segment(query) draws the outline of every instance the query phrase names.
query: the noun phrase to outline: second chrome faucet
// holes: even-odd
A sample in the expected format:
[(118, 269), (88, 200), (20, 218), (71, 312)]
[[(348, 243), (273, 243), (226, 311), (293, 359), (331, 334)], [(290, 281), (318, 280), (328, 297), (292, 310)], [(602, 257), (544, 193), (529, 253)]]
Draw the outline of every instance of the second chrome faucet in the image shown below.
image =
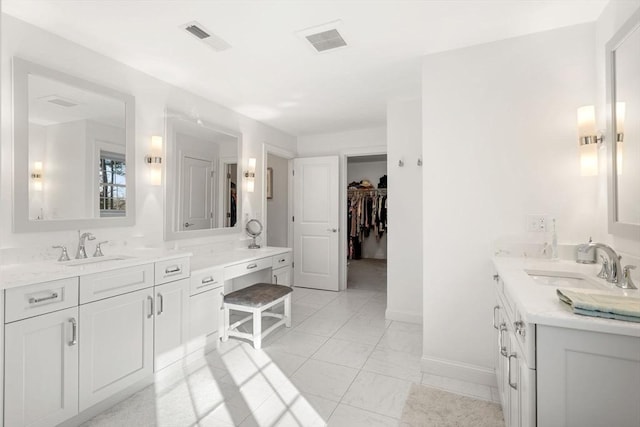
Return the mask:
[(75, 258), (78, 259), (83, 259), (87, 258), (86, 250), (85, 248), (86, 240), (95, 240), (95, 236), (91, 233), (87, 232), (81, 234), (81, 230), (78, 230), (78, 245)]
[(600, 243), (591, 242), (585, 245), (592, 250), (599, 249), (603, 251), (609, 259), (607, 263), (603, 256), (603, 266), (601, 271), (597, 276), (603, 278), (621, 288), (628, 289), (637, 289), (631, 278), (630, 271), (636, 267), (632, 265), (628, 265), (623, 268), (620, 261), (621, 257), (617, 254), (613, 248), (605, 244)]

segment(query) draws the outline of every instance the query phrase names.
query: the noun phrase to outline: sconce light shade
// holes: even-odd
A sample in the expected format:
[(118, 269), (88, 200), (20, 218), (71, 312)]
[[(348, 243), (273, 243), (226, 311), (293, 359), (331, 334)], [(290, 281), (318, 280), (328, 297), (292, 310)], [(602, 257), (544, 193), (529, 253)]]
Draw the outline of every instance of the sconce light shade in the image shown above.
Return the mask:
[(598, 144), (588, 144), (586, 145), (580, 145), (580, 166), (581, 176), (594, 176), (598, 175)]
[(595, 107), (591, 105), (579, 107), (577, 111), (578, 137), (580, 149), (580, 168), (582, 176), (594, 176), (598, 174), (598, 144), (603, 141), (602, 136), (599, 136), (596, 129), (595, 112)]
[(43, 161), (34, 161), (33, 167), (31, 175), (33, 186), (34, 191), (43, 191)]
[(255, 176), (256, 162), (256, 158), (248, 158), (248, 165), (244, 175), (246, 179), (246, 192), (255, 192)]
[(160, 136), (151, 136), (151, 149), (149, 155), (145, 156), (145, 160), (149, 167), (150, 168), (149, 173), (150, 181), (151, 185), (158, 186), (162, 184), (162, 150), (163, 138)]

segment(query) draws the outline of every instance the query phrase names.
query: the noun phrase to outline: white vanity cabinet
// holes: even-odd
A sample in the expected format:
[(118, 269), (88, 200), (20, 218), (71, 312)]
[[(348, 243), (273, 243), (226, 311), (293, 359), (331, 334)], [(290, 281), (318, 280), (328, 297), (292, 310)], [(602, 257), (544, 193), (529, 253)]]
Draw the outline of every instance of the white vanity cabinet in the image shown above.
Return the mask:
[(496, 375), (499, 393), (506, 425), (508, 427), (532, 427), (536, 425), (536, 378), (535, 361), (533, 354), (532, 340), (535, 340), (535, 329), (533, 325), (527, 325), (522, 322), (513, 303), (504, 289), (501, 279), (497, 275), (493, 277), (496, 282), (496, 304), (493, 314), (493, 325), (497, 332), (497, 341), (495, 353)]
[(187, 352), (192, 353), (196, 351), (201, 351), (206, 352), (216, 343), (220, 311), (222, 303), (222, 295), (224, 287), (224, 268), (213, 267), (194, 272), (191, 277), (190, 283), (189, 312), (189, 337), (187, 345)]
[(112, 395), (129, 387), (153, 374), (154, 315), (153, 308), (153, 287), (82, 305), (80, 309), (80, 411), (84, 410)]
[(39, 426), (48, 426), (57, 424), (78, 413), (78, 278), (70, 278), (5, 290), (6, 307), (4, 319), (5, 347), (4, 362), (6, 367), (4, 371), (5, 406), (4, 419), (6, 426), (22, 425)]
[(537, 335), (538, 388), (541, 392), (538, 397), (538, 421), (540, 426), (606, 426), (635, 427), (640, 426), (640, 338), (636, 337), (539, 325)]
[(5, 364), (9, 368), (5, 370), (5, 426), (52, 426), (72, 417), (78, 413), (78, 355), (77, 332), (78, 306), (26, 319), (7, 324), (5, 328)]
[(189, 295), (190, 285), (189, 279), (187, 278), (155, 286), (155, 317), (154, 340), (155, 370), (156, 372), (181, 359), (185, 356), (185, 346), (187, 342), (188, 326)]
[(273, 257), (272, 278), (272, 283), (289, 286), (293, 286), (292, 279), (292, 252), (285, 252), (287, 253), (280, 254)]

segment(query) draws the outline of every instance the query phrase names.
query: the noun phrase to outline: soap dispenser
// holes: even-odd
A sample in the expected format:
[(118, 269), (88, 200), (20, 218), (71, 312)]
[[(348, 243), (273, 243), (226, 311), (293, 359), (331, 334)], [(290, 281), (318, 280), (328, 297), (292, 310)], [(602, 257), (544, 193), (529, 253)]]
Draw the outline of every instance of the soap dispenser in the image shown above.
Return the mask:
[(593, 238), (589, 237), (589, 242), (586, 244), (581, 244), (577, 246), (576, 257), (576, 262), (583, 264), (596, 264), (596, 249), (592, 247), (588, 244), (592, 243), (592, 239)]

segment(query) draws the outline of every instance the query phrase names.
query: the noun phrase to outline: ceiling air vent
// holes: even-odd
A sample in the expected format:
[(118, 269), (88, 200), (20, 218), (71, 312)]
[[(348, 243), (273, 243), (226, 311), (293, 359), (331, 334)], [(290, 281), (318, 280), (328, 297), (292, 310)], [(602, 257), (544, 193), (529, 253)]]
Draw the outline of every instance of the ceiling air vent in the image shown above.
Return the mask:
[(207, 30), (199, 23), (195, 21), (192, 21), (180, 27), (182, 28), (203, 42), (208, 45), (216, 51), (223, 51), (232, 48), (230, 44), (221, 38), (211, 32)]
[(322, 53), (341, 48), (347, 47), (347, 43), (343, 35), (339, 30), (342, 21), (338, 20), (298, 31), (297, 34), (305, 39), (317, 53)]
[(330, 30), (306, 36), (306, 38), (318, 52), (323, 52), (328, 50), (346, 46), (347, 45), (345, 41), (340, 34), (335, 28)]

